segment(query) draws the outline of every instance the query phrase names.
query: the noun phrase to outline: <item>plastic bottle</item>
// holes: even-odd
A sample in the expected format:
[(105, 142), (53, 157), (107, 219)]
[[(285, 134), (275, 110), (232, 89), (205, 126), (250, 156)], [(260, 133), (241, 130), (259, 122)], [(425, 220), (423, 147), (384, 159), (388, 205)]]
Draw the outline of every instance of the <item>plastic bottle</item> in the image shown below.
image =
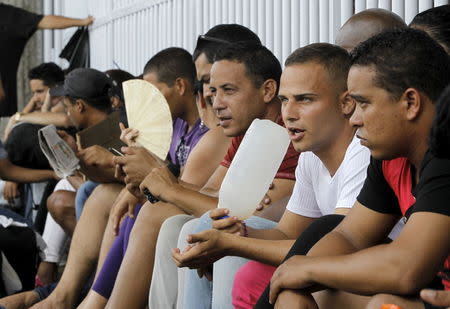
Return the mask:
[(222, 183), (219, 194), (219, 200), (218, 207), (230, 209), (230, 216), (236, 216), (240, 219), (243, 220), (251, 216), (269, 188), (284, 157), (290, 142), (288, 134), (285, 128), (269, 120), (265, 120), (255, 119), (247, 131), (237, 151)]

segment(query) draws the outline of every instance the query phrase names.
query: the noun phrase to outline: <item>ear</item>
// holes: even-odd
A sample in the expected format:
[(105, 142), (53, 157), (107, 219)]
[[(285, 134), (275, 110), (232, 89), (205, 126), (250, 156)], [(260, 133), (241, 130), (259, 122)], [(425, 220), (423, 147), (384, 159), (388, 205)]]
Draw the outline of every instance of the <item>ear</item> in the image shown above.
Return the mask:
[(419, 115), (422, 109), (422, 98), (419, 91), (417, 89), (413, 88), (409, 88), (405, 90), (400, 99), (400, 101), (405, 111), (405, 116), (407, 120), (412, 120), (416, 119)]
[(349, 91), (344, 91), (339, 97), (340, 106), (342, 113), (346, 118), (350, 118), (353, 113), (355, 109), (356, 105), (355, 101), (351, 98), (348, 92)]
[(177, 93), (181, 96), (185, 95), (185, 94), (187, 91), (188, 90), (187, 83), (186, 79), (180, 77), (176, 79), (174, 85), (175, 88)]
[(116, 96), (112, 96), (110, 99), (112, 108), (115, 109), (119, 108), (121, 104), (120, 99)]
[(196, 101), (198, 105), (199, 105), (201, 109), (206, 109), (207, 105), (206, 101), (205, 100), (205, 99), (202, 94), (198, 94), (198, 92), (196, 96)]
[(263, 98), (265, 103), (269, 103), (276, 97), (277, 89), (277, 83), (276, 81), (272, 79), (268, 79), (262, 84), (261, 89), (263, 93)]
[(75, 102), (75, 109), (80, 113), (84, 112), (86, 109), (86, 103), (85, 101), (81, 99), (77, 99)]

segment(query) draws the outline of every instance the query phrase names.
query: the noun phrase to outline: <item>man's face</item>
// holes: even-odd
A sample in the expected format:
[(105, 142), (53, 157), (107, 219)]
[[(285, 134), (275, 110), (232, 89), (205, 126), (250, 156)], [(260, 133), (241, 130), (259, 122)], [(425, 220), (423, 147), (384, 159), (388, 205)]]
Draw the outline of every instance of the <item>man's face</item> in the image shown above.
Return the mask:
[(195, 64), (197, 75), (197, 80), (203, 83), (203, 96), (205, 100), (205, 102), (212, 105), (212, 94), (210, 88), (210, 73), (212, 65), (208, 60), (204, 53), (203, 53), (195, 60)]
[(321, 65), (315, 62), (309, 62), (302, 64), (296, 64), (286, 67), (282, 74), (280, 84), (279, 97), (282, 103), (282, 114), (284, 122), (294, 147), (298, 152), (309, 151), (319, 152), (326, 150), (333, 142), (335, 136), (339, 134), (346, 120), (340, 109), (339, 94), (330, 80), (328, 73)]
[(45, 100), (46, 95), (49, 89), (49, 87), (45, 85), (44, 84), (42, 80), (36, 79), (31, 79), (30, 82), (30, 86), (32, 94), (32, 99), (35, 103), (36, 108), (40, 109)]
[(172, 115), (172, 119), (178, 118), (182, 113), (183, 108), (183, 104), (180, 100), (178, 95), (176, 93), (174, 87), (170, 87), (165, 83), (161, 82), (155, 72), (150, 72), (143, 76), (144, 80), (152, 84), (163, 94), (167, 101)]
[(253, 82), (247, 75), (245, 65), (237, 62), (225, 60), (221, 60), (214, 63), (211, 69), (210, 89), (213, 95), (213, 107), (219, 120), (219, 124), (223, 129), (226, 136), (236, 136), (244, 134), (252, 122), (256, 118), (263, 118), (266, 111), (266, 104), (264, 101), (264, 91), (260, 88), (256, 88)]
[(374, 80), (376, 73), (372, 67), (368, 66), (353, 66), (350, 70), (348, 78), (348, 88), (350, 96), (356, 101), (356, 108), (350, 120), (351, 124), (357, 127), (357, 137), (360, 138), (361, 144), (369, 148), (373, 157), (377, 159), (390, 159), (405, 155), (405, 139), (408, 135), (404, 121), (402, 116), (401, 105), (392, 98), (387, 91), (375, 85)]

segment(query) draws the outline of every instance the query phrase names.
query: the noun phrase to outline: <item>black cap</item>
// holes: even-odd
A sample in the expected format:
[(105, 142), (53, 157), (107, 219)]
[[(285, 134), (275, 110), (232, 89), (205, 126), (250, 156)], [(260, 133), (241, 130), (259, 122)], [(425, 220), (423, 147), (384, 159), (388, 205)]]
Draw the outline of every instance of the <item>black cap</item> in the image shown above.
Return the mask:
[(112, 86), (111, 81), (106, 74), (94, 69), (88, 68), (78, 68), (70, 72), (66, 77), (63, 85), (56, 86), (50, 89), (50, 95), (53, 96), (69, 96), (68, 97), (84, 99), (90, 101), (103, 100), (109, 98), (109, 91)]

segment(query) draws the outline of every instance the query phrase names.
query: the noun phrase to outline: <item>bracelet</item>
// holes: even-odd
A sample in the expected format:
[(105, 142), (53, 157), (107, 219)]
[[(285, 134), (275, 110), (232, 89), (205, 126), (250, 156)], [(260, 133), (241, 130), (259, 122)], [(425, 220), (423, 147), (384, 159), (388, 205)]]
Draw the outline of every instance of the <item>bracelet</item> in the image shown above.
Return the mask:
[(243, 229), (243, 235), (241, 236), (245, 237), (248, 237), (248, 231), (247, 226), (245, 222), (246, 221), (241, 221), (241, 222)]

